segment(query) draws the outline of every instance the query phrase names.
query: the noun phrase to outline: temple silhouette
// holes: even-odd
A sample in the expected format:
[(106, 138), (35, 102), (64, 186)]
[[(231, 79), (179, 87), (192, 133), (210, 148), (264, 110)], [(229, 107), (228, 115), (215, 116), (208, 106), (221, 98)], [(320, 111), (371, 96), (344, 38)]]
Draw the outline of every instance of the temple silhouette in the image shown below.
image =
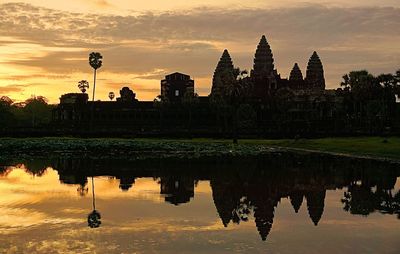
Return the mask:
[[(222, 226), (227, 227), (231, 224), (246, 223), (252, 219), (262, 241), (266, 240), (273, 230), (275, 212), (282, 200), (287, 199), (293, 207), (293, 214), (298, 213), (300, 209), (305, 209), (309, 216), (311, 224), (316, 226), (323, 221), (326, 193), (331, 190), (344, 189), (342, 198), (343, 210), (356, 215), (367, 216), (372, 213), (377, 212), (396, 215), (400, 220), (400, 192), (394, 193), (396, 181), (400, 175), (398, 165), (378, 161), (343, 158), (339, 159), (325, 155), (274, 154), (261, 157), (239, 158), (228, 160), (196, 160), (172, 159), (133, 161), (112, 159), (97, 159), (65, 157), (44, 158), (33, 162), (29, 160), (20, 162), (27, 167), (27, 172), (40, 177), (50, 167), (58, 171), (60, 183), (77, 186), (78, 195), (88, 195), (80, 191), (87, 189), (88, 179), (98, 176), (109, 176), (119, 180), (119, 188), (123, 191), (129, 191), (135, 188), (134, 184), (136, 179), (145, 177), (154, 179), (160, 186), (160, 194), (168, 204), (178, 205), (190, 202), (195, 196), (195, 186), (197, 181), (209, 181), (212, 192), (212, 198)], [(0, 176), (10, 173), (9, 168), (0, 168)]]
[(165, 76), (160, 85), (160, 95), (153, 101), (139, 101), (134, 91), (128, 87), (121, 88), (119, 97), (113, 102), (114, 92), (110, 97), (111, 101), (90, 101), (87, 93), (73, 93), (65, 94), (60, 97), (60, 103), (53, 112), (52, 128), (60, 133), (68, 133), (77, 134), (91, 132), (108, 135), (122, 133), (142, 135), (184, 135), (189, 133), (193, 135), (228, 136), (237, 130), (239, 134), (247, 136), (308, 136), (354, 134), (376, 134), (384, 132), (388, 128), (395, 130), (400, 124), (397, 110), (390, 106), (391, 110), (386, 110), (386, 115), (378, 114), (349, 114), (349, 110), (356, 106), (341, 89), (332, 90), (326, 89), (323, 64), (316, 51), (311, 54), (304, 75), (299, 65), (295, 62), (288, 78), (283, 78), (275, 67), (273, 54), (267, 38), (263, 35), (255, 51), (253, 69), (242, 77), (239, 81), (247, 86), (241, 90), (237, 106), (226, 96), (232, 88), (231, 84), (238, 80), (231, 76), (238, 71), (233, 62), (228, 50), (224, 50), (213, 75), (210, 96), (196, 96), (195, 91), (195, 82), (189, 75), (177, 72)]

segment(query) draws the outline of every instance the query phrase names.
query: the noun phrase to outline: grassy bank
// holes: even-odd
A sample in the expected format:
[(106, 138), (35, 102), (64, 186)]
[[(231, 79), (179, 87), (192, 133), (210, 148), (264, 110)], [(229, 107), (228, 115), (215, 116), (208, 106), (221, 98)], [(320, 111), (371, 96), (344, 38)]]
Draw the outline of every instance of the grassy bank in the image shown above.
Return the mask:
[(346, 138), (331, 138), (313, 139), (287, 140), (244, 140), (243, 143), (254, 144), (261, 144), (276, 147), (280, 147), (300, 149), (324, 152), (337, 153), (341, 154), (387, 158), (400, 160), (400, 137), (394, 137), (386, 138), (378, 137), (350, 137)]
[(345, 154), (348, 155), (367, 156), (400, 160), (400, 138), (394, 137), (385, 139), (380, 137), (356, 137), (352, 138), (332, 138), (291, 140), (287, 139), (277, 140), (240, 140), (239, 145), (234, 146), (231, 140), (197, 139), (188, 140), (166, 139), (115, 139), (111, 138), (91, 139), (67, 138), (28, 138), (24, 139), (12, 138), (0, 138), (0, 156), (19, 155), (40, 155), (52, 153), (70, 154), (83, 155), (90, 154), (103, 157), (126, 156), (146, 157), (153, 156), (175, 156), (190, 157), (234, 155), (257, 155), (277, 150), (294, 149)]

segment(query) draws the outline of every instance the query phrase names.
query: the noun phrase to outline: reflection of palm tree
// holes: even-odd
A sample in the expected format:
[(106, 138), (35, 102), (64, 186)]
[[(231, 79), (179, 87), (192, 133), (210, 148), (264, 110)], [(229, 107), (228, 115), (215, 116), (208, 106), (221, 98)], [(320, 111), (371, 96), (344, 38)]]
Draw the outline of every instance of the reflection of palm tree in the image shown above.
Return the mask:
[(91, 228), (96, 228), (100, 227), (101, 223), (101, 217), (100, 213), (95, 210), (93, 210), (88, 216), (88, 226)]
[(81, 183), (77, 189), (77, 193), (78, 191), (79, 196), (83, 197), (86, 196), (87, 192), (88, 194), (88, 187), (86, 187), (86, 181), (85, 183)]
[(93, 210), (88, 216), (88, 226), (91, 228), (96, 228), (100, 227), (101, 223), (101, 217), (100, 213), (96, 210), (95, 203), (95, 198), (94, 183), (94, 179), (92, 175), (92, 200)]

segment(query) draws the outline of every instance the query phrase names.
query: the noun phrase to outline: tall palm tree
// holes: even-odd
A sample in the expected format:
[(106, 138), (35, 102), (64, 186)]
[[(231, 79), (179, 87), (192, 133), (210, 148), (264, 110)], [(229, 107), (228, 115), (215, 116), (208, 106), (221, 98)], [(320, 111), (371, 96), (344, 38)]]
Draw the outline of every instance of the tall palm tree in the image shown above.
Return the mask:
[(93, 102), (95, 97), (96, 79), (97, 69), (101, 68), (102, 64), (102, 59), (103, 59), (102, 55), (98, 52), (91, 52), (89, 56), (89, 62), (90, 66), (94, 69), (94, 77), (93, 94), (92, 100)]
[(86, 91), (89, 87), (89, 82), (86, 80), (82, 80), (78, 82), (78, 87), (81, 91), (83, 93), (87, 92)]

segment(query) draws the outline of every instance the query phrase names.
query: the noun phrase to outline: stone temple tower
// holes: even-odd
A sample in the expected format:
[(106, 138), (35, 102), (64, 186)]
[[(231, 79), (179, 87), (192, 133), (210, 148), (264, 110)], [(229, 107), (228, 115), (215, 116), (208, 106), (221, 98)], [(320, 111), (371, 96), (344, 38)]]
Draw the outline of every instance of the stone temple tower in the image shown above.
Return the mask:
[(277, 74), (274, 68), (274, 60), (271, 48), (267, 41), (266, 37), (263, 35), (257, 47), (254, 60), (254, 64), (253, 69), (251, 72), (251, 78), (253, 82), (253, 97), (256, 98), (263, 99), (267, 98), (269, 94), (273, 91), (277, 89)]
[(318, 52), (314, 52), (310, 58), (308, 63), (305, 81), (308, 89), (317, 90), (324, 90), (325, 88), (325, 82), (323, 66), (321, 61), (317, 53)]
[(221, 75), (225, 72), (232, 72), (232, 74), (234, 70), (234, 66), (230, 55), (227, 49), (225, 49), (218, 63), (213, 76), (213, 81), (211, 93), (212, 94), (216, 93), (221, 92), (224, 90), (224, 84), (221, 79)]
[(253, 83), (253, 87), (252, 98), (263, 100), (267, 99), (271, 92), (277, 90), (277, 78), (278, 74), (274, 68), (274, 59), (271, 48), (268, 43), (264, 35), (263, 35), (257, 47), (256, 53), (254, 59), (254, 65), (250, 75)]
[(257, 47), (255, 55), (253, 70), (254, 75), (263, 75), (272, 73), (274, 69), (274, 61), (272, 51), (269, 44), (268, 43), (265, 36), (263, 35)]
[(293, 68), (290, 73), (289, 80), (292, 81), (301, 81), (303, 80), (303, 76), (301, 71), (297, 63), (296, 62)]
[(289, 80), (289, 86), (291, 89), (300, 90), (305, 89), (305, 84), (303, 77), (303, 75), (297, 63), (295, 63), (293, 68), (290, 73)]

